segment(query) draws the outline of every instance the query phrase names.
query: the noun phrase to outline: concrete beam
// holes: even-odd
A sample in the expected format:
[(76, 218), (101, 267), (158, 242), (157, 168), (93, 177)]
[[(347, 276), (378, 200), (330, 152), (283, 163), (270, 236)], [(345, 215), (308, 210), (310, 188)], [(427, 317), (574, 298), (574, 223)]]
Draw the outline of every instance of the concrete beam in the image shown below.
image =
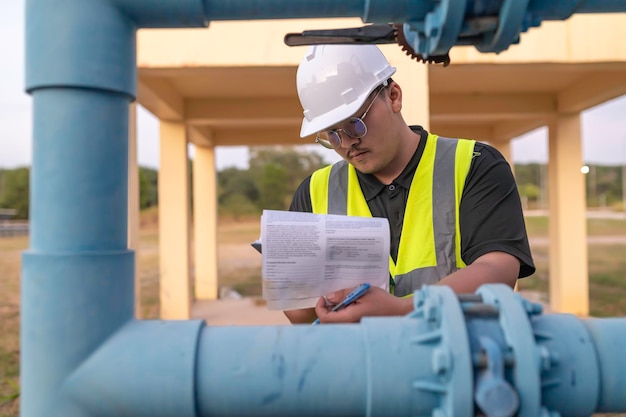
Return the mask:
[(445, 121), (452, 120), (456, 121), (469, 120), (474, 121), (478, 120), (491, 121), (495, 119), (522, 119), (544, 117), (555, 114), (557, 108), (555, 95), (548, 93), (514, 93), (510, 94), (433, 94), (430, 101), (431, 121)]
[(547, 124), (547, 119), (529, 119), (525, 120), (517, 120), (498, 122), (493, 125), (493, 135), (495, 140), (510, 140), (536, 129)]
[(432, 128), (430, 132), (444, 137), (473, 139), (481, 141), (491, 141), (493, 137), (492, 127), (488, 124), (460, 124), (438, 123), (431, 123)]
[(607, 101), (621, 96), (626, 94), (626, 73), (623, 71), (607, 71), (600, 73), (596, 73), (582, 79), (577, 83), (569, 88), (561, 92), (557, 95), (559, 113), (565, 114), (572, 113), (577, 113)]
[(159, 77), (142, 77), (138, 77), (137, 96), (137, 102), (161, 120), (170, 121), (182, 121), (184, 118), (184, 101), (178, 92), (167, 79)]
[[(210, 129), (211, 143), (215, 146), (256, 146), (279, 145), (300, 145), (314, 143), (314, 137), (304, 138), (300, 138), (299, 134), (300, 130), (300, 123), (296, 125), (272, 127), (257, 126), (253, 128), (220, 128)], [(208, 130), (207, 127), (199, 126), (194, 126), (194, 128)]]
[(214, 145), (213, 134), (210, 128), (205, 126), (195, 125), (191, 125), (187, 124), (187, 134), (189, 142), (196, 146), (205, 147), (213, 147)]
[(185, 108), (186, 120), (193, 124), (220, 124), (236, 126), (259, 126), (259, 123), (269, 124), (302, 123), (302, 109), (297, 97), (262, 98), (248, 98), (244, 100), (240, 98), (230, 98), (190, 99), (185, 101)]

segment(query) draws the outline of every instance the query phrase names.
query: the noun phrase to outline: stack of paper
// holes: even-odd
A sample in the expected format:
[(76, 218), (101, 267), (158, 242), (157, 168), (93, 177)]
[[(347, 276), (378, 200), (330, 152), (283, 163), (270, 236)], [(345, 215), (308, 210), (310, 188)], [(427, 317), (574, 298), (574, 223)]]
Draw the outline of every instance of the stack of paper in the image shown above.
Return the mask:
[[(320, 297), (334, 291), (355, 286), (364, 282), (387, 289), (389, 280), (389, 227), (387, 219), (379, 218), (327, 215), (286, 211), (264, 210), (261, 220), (261, 229), (263, 296), (270, 310), (286, 310), (313, 307)], [(258, 241), (252, 244), (261, 252)]]

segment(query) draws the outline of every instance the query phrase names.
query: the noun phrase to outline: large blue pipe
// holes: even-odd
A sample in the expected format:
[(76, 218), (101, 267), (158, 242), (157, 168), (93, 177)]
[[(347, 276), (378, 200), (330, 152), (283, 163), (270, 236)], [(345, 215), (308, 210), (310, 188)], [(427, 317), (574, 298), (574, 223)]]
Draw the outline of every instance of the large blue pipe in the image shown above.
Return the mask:
[[(126, 248), (128, 103), (136, 96), (135, 31), (141, 27), (199, 27), (211, 20), (312, 17), (359, 17), (370, 22), (429, 22), (415, 29), (443, 27), (450, 17), (461, 26), (466, 10), (480, 10), (481, 2), (462, 2), (468, 7), (454, 8), (452, 1), (356, 0), (349, 1), (105, 0), (26, 0), (26, 88), (33, 98), (33, 159), (31, 185), (31, 243), (23, 258), (21, 336), (21, 410), (24, 417), (48, 415), (69, 416), (149, 415), (154, 416), (279, 415), (405, 415), (462, 416), (472, 414), (474, 401), (483, 401), (491, 393), (484, 371), (490, 363), (506, 363), (506, 374), (494, 386), (510, 395), (501, 409), (519, 407), (520, 416), (537, 416), (545, 410), (564, 410), (563, 415), (583, 415), (595, 411), (626, 411), (626, 401), (619, 391), (626, 371), (615, 347), (626, 345), (624, 320), (581, 322), (575, 319), (533, 317), (529, 323), (522, 301), (512, 301), (505, 291), (483, 288), (480, 302), (458, 302), (451, 292), (439, 288), (416, 293), (416, 312), (408, 318), (368, 319), (359, 325), (274, 328), (209, 328), (198, 322), (138, 322), (133, 320), (134, 254)], [(535, 0), (533, 19), (567, 15), (574, 10), (626, 9), (623, 2), (560, 2), (556, 8)], [(522, 9), (502, 1), (503, 21), (517, 22)], [(492, 38), (492, 47), (502, 48), (517, 29)], [(492, 312), (489, 319), (473, 317), (473, 310)], [(454, 42), (454, 30), (436, 41)], [(472, 393), (473, 385), (482, 388), (477, 400)], [(514, 387), (517, 398), (501, 380)], [(564, 395), (575, 395), (573, 402), (564, 400)]]
[[(415, 312), (405, 317), (364, 319), (361, 324), (325, 326), (207, 327), (200, 321), (161, 322), (157, 321), (130, 321), (122, 326), (56, 385), (53, 398), (42, 409), (46, 415), (72, 416), (116, 416), (120, 415), (145, 416), (320, 416), (406, 416), (433, 415), (467, 417), (474, 415), (474, 407), (484, 398), (488, 399), (483, 413), (496, 416), (542, 416), (557, 413), (563, 416), (589, 416), (595, 412), (617, 412), (626, 410), (623, 386), (626, 381), (626, 365), (621, 359), (621, 349), (626, 343), (626, 319), (595, 319), (583, 321), (571, 315), (542, 315), (535, 305), (520, 299), (506, 286), (483, 286), (472, 301), (460, 300), (446, 287), (428, 287), (415, 294)], [(499, 360), (501, 370), (494, 371)]]

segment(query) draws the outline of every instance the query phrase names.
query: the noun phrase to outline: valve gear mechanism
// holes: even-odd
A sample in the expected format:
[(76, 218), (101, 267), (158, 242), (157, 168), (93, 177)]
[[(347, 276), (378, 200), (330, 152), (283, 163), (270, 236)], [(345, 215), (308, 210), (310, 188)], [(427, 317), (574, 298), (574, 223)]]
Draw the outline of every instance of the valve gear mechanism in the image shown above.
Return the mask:
[(289, 46), (315, 45), (318, 44), (388, 44), (395, 43), (399, 44), (402, 50), (411, 58), (424, 63), (437, 64), (441, 63), (444, 67), (449, 65), (450, 61), (449, 54), (424, 57), (422, 54), (417, 53), (406, 39), (402, 25), (398, 24), (373, 24), (355, 28), (320, 30), (309, 30), (298, 33), (289, 33), (285, 35), (284, 40), (285, 44)]

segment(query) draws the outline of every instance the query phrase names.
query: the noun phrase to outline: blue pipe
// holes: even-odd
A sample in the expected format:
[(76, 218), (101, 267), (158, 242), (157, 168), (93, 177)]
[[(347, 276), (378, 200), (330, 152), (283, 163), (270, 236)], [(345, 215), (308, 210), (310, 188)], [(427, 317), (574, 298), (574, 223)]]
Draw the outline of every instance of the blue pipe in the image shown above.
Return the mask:
[(68, 394), (62, 389), (66, 380), (87, 358), (104, 345), (108, 338), (133, 317), (134, 286), (132, 279), (134, 271), (134, 255), (128, 251), (76, 252), (58, 253), (29, 251), (23, 255), (21, 319), (21, 395), (20, 404), (22, 416), (56, 415), (69, 417), (89, 414), (69, 410)]
[(99, 91), (82, 88), (42, 88), (33, 92), (33, 116), (38, 122), (34, 125), (33, 168), (31, 174), (31, 250), (37, 252), (51, 252), (58, 253), (96, 251), (118, 251), (127, 249), (127, 189), (123, 185), (128, 177), (128, 112), (129, 96), (109, 91)]
[(320, 0), (316, 1), (304, 0), (294, 0), (290, 1), (278, 0), (204, 0), (206, 19), (213, 20), (281, 19), (308, 18), (321, 17), (325, 18), (342, 17), (359, 17), (365, 22), (379, 22), (383, 23), (422, 19), (434, 7), (429, 1), (415, 1), (411, 2), (379, 0), (350, 0), (339, 2), (332, 0)]
[(26, 4), (26, 89), (33, 97), (33, 162), (31, 174), (31, 246), (23, 257), (21, 296), (21, 412), (23, 416), (60, 415), (66, 416), (85, 415), (61, 388), (69, 376), (114, 333), (133, 317), (134, 291), (134, 254), (127, 250), (128, 104), (135, 94), (135, 25), (107, 1), (63, 1), (28, 0)]
[(303, 0), (295, 0), (287, 2), (280, 0), (228, 0), (224, 1), (214, 0), (204, 0), (205, 14), (208, 19), (212, 21), (253, 19), (267, 19), (325, 17), (354, 17), (361, 16), (364, 9), (365, 0), (351, 0), (339, 2), (332, 0), (313, 1)]
[(64, 380), (57, 381), (55, 396), (45, 406), (61, 416), (118, 416), (120, 411), (136, 416), (277, 416), (401, 416), (433, 415), (467, 417), (474, 415), (474, 402), (497, 416), (541, 416), (556, 412), (565, 417), (589, 416), (595, 412), (616, 412), (626, 410), (622, 390), (626, 368), (619, 348), (626, 343), (626, 319), (603, 319), (581, 320), (571, 315), (542, 316), (533, 304), (519, 298), (504, 286), (488, 285), (479, 289), (480, 301), (461, 303), (448, 287), (427, 287), (415, 294), (415, 312), (405, 317), (367, 318), (356, 325), (239, 327), (206, 327), (202, 321), (131, 321), (123, 325), (87, 357), (83, 358)]
[[(460, 341), (468, 340), (458, 303), (447, 303), (446, 315), (441, 315), (443, 303), (456, 298), (448, 288), (436, 292), (438, 299), (428, 306), (431, 311), (402, 318), (366, 318), (358, 325), (311, 326), (239, 328), (205, 328), (199, 340), (197, 383), (199, 416), (355, 416), (410, 416), (431, 415), (434, 410), (444, 410), (447, 415), (469, 417), (473, 415), (472, 382), (472, 369), (468, 344)], [(449, 367), (447, 361), (454, 362), (454, 371)], [(455, 337), (460, 343), (450, 344)]]
[(68, 402), (72, 407), (79, 406), (83, 416), (117, 416), (121, 415), (161, 417), (175, 416), (180, 417), (193, 417), (197, 415), (196, 368), (198, 335), (205, 324), (201, 320), (193, 321), (132, 321), (122, 327), (113, 335), (66, 379), (62, 389)]
[(599, 399), (595, 409), (597, 413), (605, 412), (610, 413), (616, 410), (626, 410), (626, 395), (624, 395), (624, 387), (626, 387), (626, 372), (623, 354), (626, 343), (626, 319), (619, 318), (611, 319), (591, 319), (584, 322), (594, 342), (594, 346), (598, 360), (598, 368), (600, 376), (600, 381), (598, 385)]
[(576, 0), (564, 0), (557, 2), (538, 0), (530, 0), (528, 8), (529, 12), (537, 16), (542, 20), (565, 20), (575, 13), (623, 13), (625, 9), (623, 0), (588, 0), (584, 1)]
[[(130, 18), (119, 10), (108, 0), (91, 0), (87, 3), (80, 0), (26, 0), (26, 90), (30, 93), (43, 88), (81, 88), (114, 91), (134, 98), (136, 89), (135, 52), (135, 32), (137, 28)], [(35, 118), (35, 127), (39, 122)]]

